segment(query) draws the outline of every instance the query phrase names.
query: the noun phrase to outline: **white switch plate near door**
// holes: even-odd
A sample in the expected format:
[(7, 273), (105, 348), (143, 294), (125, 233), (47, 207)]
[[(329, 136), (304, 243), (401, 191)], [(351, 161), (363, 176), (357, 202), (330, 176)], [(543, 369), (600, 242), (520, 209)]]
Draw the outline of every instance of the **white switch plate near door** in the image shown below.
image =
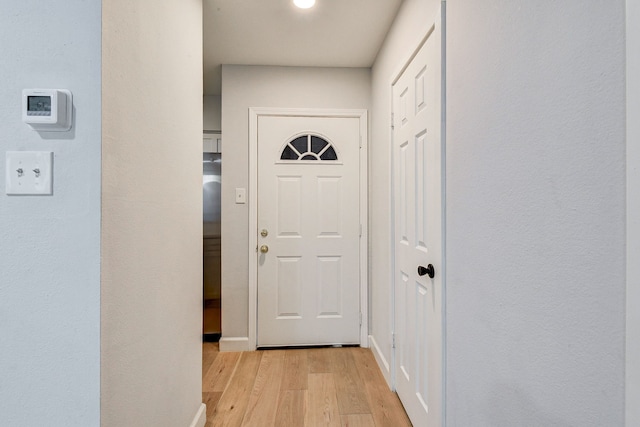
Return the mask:
[(52, 195), (52, 174), (53, 152), (22, 151), (20, 152), (6, 152), (6, 195)]
[(238, 204), (245, 204), (246, 202), (246, 189), (244, 188), (236, 188), (235, 191), (235, 203)]

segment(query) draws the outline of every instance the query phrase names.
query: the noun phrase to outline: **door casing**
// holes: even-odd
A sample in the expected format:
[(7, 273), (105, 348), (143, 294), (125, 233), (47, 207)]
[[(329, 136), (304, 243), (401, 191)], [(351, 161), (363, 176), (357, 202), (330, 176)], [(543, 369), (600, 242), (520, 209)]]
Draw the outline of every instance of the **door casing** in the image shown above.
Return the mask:
[(263, 108), (251, 107), (249, 111), (249, 186), (248, 190), (249, 214), (249, 237), (248, 248), (249, 270), (249, 311), (248, 335), (249, 345), (253, 351), (257, 348), (257, 314), (258, 254), (257, 250), (258, 242), (258, 212), (257, 205), (258, 195), (256, 190), (258, 186), (258, 117), (263, 116), (269, 116), (358, 118), (360, 129), (359, 174), (359, 212), (361, 228), (361, 235), (359, 245), (359, 277), (361, 322), (360, 329), (360, 347), (367, 347), (368, 325), (368, 214), (368, 114), (366, 109), (323, 109), (301, 108)]
[(626, 334), (625, 405), (625, 418), (627, 426), (640, 425), (640, 313), (637, 308), (640, 304), (640, 265), (636, 262), (640, 256), (640, 166), (640, 124), (636, 121), (640, 113), (640, 60), (637, 54), (640, 43), (640, 31), (635, 23), (640, 19), (640, 2), (636, 0), (627, 0), (626, 5), (626, 157), (626, 279)]

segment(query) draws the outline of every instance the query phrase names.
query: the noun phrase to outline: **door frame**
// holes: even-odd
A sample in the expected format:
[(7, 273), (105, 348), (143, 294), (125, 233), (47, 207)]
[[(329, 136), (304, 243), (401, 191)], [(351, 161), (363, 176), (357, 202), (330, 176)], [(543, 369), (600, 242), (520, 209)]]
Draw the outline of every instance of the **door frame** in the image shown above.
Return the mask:
[[(441, 241), (441, 264), (440, 272), (442, 283), (441, 311), (442, 315), (442, 344), (441, 403), (442, 425), (446, 426), (446, 270), (446, 147), (446, 4), (443, 0), (435, 16), (440, 18), (441, 28), (441, 128), (440, 142), (441, 146)], [(391, 358), (389, 367), (392, 391), (396, 390), (397, 379), (396, 370), (396, 352), (395, 342), (396, 326), (395, 322), (396, 316), (396, 274), (395, 229), (395, 205), (396, 197), (395, 190), (396, 186), (395, 179), (394, 131), (393, 126), (394, 110), (393, 87), (397, 82), (434, 30), (433, 26), (427, 23), (421, 32), (422, 36), (413, 43), (414, 48), (392, 75), (389, 86), (389, 102), (391, 115), (389, 131), (390, 139), (389, 149), (390, 181), (390, 196), (389, 201), (391, 221), (389, 225), (390, 239), (391, 269), (390, 273), (391, 287), (391, 333), (392, 339)]]
[(257, 192), (258, 184), (258, 117), (266, 116), (309, 117), (344, 118), (355, 118), (359, 119), (360, 139), (359, 162), (359, 218), (361, 226), (361, 234), (359, 244), (359, 257), (360, 327), (360, 347), (368, 347), (368, 196), (368, 113), (366, 109), (331, 109), (251, 107), (249, 111), (249, 186), (248, 191), (249, 213), (249, 235), (248, 246), (249, 272), (249, 286), (248, 293), (249, 303), (248, 318), (248, 335), (249, 345), (254, 351), (257, 347), (257, 324), (258, 294), (257, 290), (258, 276), (258, 210), (257, 204), (258, 196)]
[(640, 77), (640, 59), (636, 53), (640, 47), (640, 31), (634, 24), (640, 17), (640, 2), (636, 0), (626, 0), (626, 144), (626, 290), (626, 295), (625, 400), (625, 417), (627, 426), (639, 425), (640, 421), (640, 325), (640, 312), (637, 308), (640, 304), (640, 267), (637, 262), (640, 252), (640, 180), (640, 125), (636, 119), (640, 113)]

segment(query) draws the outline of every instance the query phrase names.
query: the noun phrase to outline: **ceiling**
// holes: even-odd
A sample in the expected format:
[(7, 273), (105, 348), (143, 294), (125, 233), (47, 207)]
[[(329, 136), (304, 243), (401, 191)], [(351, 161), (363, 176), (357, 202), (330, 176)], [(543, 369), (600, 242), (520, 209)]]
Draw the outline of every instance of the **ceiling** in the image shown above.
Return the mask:
[(370, 67), (403, 0), (318, 0), (313, 8), (305, 10), (296, 8), (290, 0), (204, 0), (204, 95), (221, 95), (221, 64), (336, 67)]

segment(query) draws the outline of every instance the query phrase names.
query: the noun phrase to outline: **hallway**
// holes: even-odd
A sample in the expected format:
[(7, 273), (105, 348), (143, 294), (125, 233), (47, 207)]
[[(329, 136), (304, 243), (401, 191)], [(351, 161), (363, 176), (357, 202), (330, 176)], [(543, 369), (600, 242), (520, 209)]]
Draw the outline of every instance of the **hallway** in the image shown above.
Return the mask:
[(203, 343), (203, 401), (207, 406), (207, 427), (220, 426), (280, 426), (284, 427), (301, 426), (411, 426), (397, 395), (390, 391), (369, 349), (356, 347), (273, 350), (218, 353), (218, 343)]

